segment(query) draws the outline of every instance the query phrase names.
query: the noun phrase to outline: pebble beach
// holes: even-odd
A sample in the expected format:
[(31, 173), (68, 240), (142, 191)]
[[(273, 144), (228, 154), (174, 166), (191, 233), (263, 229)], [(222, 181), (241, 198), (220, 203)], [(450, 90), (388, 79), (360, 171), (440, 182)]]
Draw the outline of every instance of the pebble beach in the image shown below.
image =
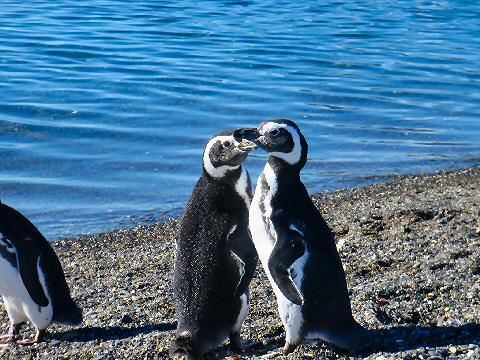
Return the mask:
[[(351, 359), (480, 359), (480, 167), (473, 167), (461, 170), (442, 171), (434, 174), (393, 178), (390, 183), (320, 194), (312, 198), (334, 232), (347, 277), (354, 316), (359, 323), (372, 330), (372, 345), (358, 353), (341, 351), (321, 342), (303, 343), (288, 359), (344, 358)], [(73, 328), (55, 325), (51, 326), (45, 342), (29, 347), (14, 345), (0, 348), (0, 359), (168, 359), (168, 346), (176, 328), (171, 287), (173, 271), (175, 238), (179, 220), (172, 221), (101, 234), (55, 241), (53, 245), (62, 262), (73, 297), (84, 310), (84, 322), (81, 327)], [(228, 344), (209, 354), (207, 358), (265, 358), (283, 358), (284, 331), (277, 313), (274, 295), (260, 266), (251, 285), (252, 308), (242, 330), (245, 352), (241, 355), (231, 353)], [(0, 305), (0, 327), (3, 334), (8, 331), (8, 319), (4, 307)], [(33, 336), (33, 329), (29, 324), (21, 334), (26, 337)]]

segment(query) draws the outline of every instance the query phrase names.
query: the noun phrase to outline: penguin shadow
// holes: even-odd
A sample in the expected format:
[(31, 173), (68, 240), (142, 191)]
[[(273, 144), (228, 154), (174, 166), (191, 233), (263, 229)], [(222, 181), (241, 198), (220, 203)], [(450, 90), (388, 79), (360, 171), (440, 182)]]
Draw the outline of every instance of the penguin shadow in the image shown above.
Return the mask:
[[(311, 341), (305, 342), (316, 343), (319, 347), (318, 349), (324, 352), (327, 359), (329, 354), (335, 353), (341, 356), (368, 356), (375, 353), (382, 352), (396, 352), (412, 350), (422, 347), (442, 347), (451, 345), (478, 344), (480, 341), (480, 324), (474, 323), (468, 323), (461, 326), (428, 327), (410, 326), (399, 326), (387, 329), (371, 329), (371, 342), (369, 346), (363, 350), (354, 352), (338, 348), (330, 344), (321, 342)], [(284, 341), (283, 336), (283, 332), (280, 330), (275, 332), (272, 336), (262, 341), (244, 340), (244, 356), (259, 356), (276, 353), (282, 356), (282, 349)], [(210, 353), (204, 358), (208, 360), (222, 358), (227, 354), (232, 355), (228, 345), (225, 345)]]
[(283, 339), (266, 339), (268, 340), (260, 341), (244, 340), (243, 342), (244, 348), (243, 352), (240, 353), (231, 349), (229, 344), (225, 344), (205, 354), (202, 360), (224, 359), (226, 356), (235, 358), (256, 357), (268, 354), (279, 353), (277, 354), (282, 354), (283, 344)]
[(248, 339), (243, 338), (243, 352), (239, 353), (231, 349), (229, 343), (224, 344), (218, 348), (213, 350), (206, 354), (202, 359), (203, 360), (223, 359), (227, 356), (231, 356), (234, 358), (257, 357), (263, 355), (276, 353), (283, 354), (282, 351), (284, 343), (283, 329), (279, 328), (269, 334), (269, 336), (261, 341)]
[(103, 327), (87, 327), (75, 329), (49, 334), (49, 339), (69, 342), (86, 342), (99, 340), (106, 341), (119, 340), (137, 336), (141, 334), (145, 335), (154, 332), (168, 332), (176, 329), (176, 323), (164, 323), (151, 325), (147, 325), (135, 327), (111, 326)]
[(475, 343), (479, 343), (480, 339), (480, 324), (476, 323), (469, 323), (459, 326), (419, 327), (421, 326), (399, 326), (387, 329), (382, 329), (372, 330), (372, 341), (369, 347), (357, 354), (367, 355), (381, 351), (384, 352), (395, 352), (411, 350), (422, 347), (441, 347), (451, 345), (457, 345)]

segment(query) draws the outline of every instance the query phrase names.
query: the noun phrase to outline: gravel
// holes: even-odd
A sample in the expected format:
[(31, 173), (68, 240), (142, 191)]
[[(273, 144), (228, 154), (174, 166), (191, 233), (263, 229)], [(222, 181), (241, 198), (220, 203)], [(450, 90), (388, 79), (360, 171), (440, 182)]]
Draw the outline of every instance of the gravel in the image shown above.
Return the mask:
[[(343, 352), (320, 342), (305, 343), (287, 358), (294, 359), (333, 358), (368, 359), (480, 359), (480, 167), (444, 172), (435, 174), (399, 178), (391, 183), (316, 195), (313, 199), (334, 231), (347, 276), (354, 315), (359, 322), (373, 330), (371, 347), (359, 353)], [(77, 329), (52, 324), (46, 342), (30, 347), (12, 346), (0, 348), (0, 359), (159, 359), (168, 357), (168, 346), (175, 328), (171, 286), (174, 257), (174, 242), (178, 221), (172, 220), (166, 223), (71, 239), (56, 241), (54, 246), (62, 262), (74, 297), (84, 309), (84, 324)], [(252, 284), (252, 310), (244, 325), (242, 335), (246, 349), (243, 357), (235, 356), (226, 345), (209, 354), (209, 358), (284, 358), (281, 352), (284, 340), (284, 333), (277, 312), (274, 296), (263, 271), (260, 267)], [(0, 306), (1, 331), (7, 333), (8, 321), (4, 307)], [(33, 335), (30, 324), (22, 334), (27, 337)]]

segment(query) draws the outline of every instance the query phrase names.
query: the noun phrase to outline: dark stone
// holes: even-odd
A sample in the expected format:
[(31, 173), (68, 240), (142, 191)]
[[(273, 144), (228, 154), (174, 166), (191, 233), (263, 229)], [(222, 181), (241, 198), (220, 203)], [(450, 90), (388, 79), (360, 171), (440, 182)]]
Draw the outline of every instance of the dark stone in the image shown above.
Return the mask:
[(133, 323), (133, 318), (128, 314), (126, 314), (122, 317), (121, 322), (123, 324), (129, 324)]
[(471, 266), (473, 275), (480, 275), (480, 258), (476, 258), (473, 262), (472, 267)]

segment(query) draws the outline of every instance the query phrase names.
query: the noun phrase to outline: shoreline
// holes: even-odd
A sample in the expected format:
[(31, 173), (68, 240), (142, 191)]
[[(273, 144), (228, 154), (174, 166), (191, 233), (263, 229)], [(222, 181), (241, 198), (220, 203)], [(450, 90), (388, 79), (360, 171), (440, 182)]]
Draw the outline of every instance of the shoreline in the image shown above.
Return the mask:
[[(334, 232), (347, 277), (354, 316), (363, 325), (375, 330), (375, 340), (371, 348), (360, 353), (335, 352), (331, 347), (316, 342), (303, 345), (288, 358), (349, 357), (364, 359), (436, 357), (480, 359), (480, 166), (458, 170), (445, 170), (425, 175), (401, 176), (387, 183), (323, 193), (312, 196), (315, 203)], [(80, 359), (141, 358), (168, 358), (168, 345), (175, 327), (171, 288), (173, 270), (174, 242), (178, 220), (164, 222), (106, 233), (57, 240), (52, 243), (62, 262), (73, 296), (84, 310), (85, 323), (79, 329), (53, 325), (45, 342), (29, 348), (14, 346), (0, 348), (0, 358), (12, 359), (37, 357), (44, 358), (69, 357)], [(277, 313), (275, 299), (262, 268), (258, 268), (252, 286), (252, 308), (242, 330), (246, 358), (261, 356), (268, 358), (282, 358), (283, 330)], [(211, 358), (232, 357), (229, 348), (225, 346), (212, 353)], [(1, 331), (6, 332), (8, 321), (4, 307), (0, 306)]]
[[(402, 180), (401, 179), (418, 176), (427, 176), (442, 172), (459, 171), (474, 167), (480, 167), (480, 158), (469, 158), (460, 161), (456, 166), (450, 166), (430, 169), (430, 171), (423, 173), (411, 172), (413, 173), (376, 175), (359, 177), (349, 181), (340, 181), (336, 187), (329, 187), (317, 192), (309, 193), (311, 197), (315, 197), (336, 192), (362, 189), (371, 186), (380, 185)], [(187, 198), (182, 206), (176, 206), (174, 210), (163, 212), (159, 210), (161, 208), (154, 208), (147, 210), (143, 214), (129, 215), (133, 218), (137, 218), (137, 220), (130, 220), (127, 218), (122, 218), (117, 225), (111, 227), (100, 232), (85, 232), (73, 233), (65, 236), (55, 237), (51, 238), (47, 236), (47, 240), (51, 243), (62, 240), (98, 235), (129, 229), (142, 226), (150, 226), (158, 223), (163, 224), (173, 220), (179, 219), (182, 215), (188, 200)], [(255, 186), (257, 178), (252, 176), (252, 185)], [(195, 180), (191, 188), (192, 191), (196, 180)], [(306, 185), (308, 191), (310, 186)]]

